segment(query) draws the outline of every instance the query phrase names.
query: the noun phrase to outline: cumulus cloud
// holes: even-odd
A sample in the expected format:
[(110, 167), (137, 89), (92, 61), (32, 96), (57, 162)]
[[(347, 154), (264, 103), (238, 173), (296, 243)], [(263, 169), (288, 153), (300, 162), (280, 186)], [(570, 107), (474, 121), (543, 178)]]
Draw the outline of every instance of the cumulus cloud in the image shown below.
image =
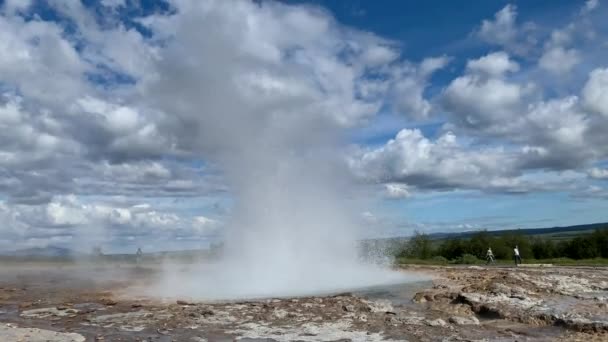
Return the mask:
[(569, 72), (581, 62), (582, 58), (581, 53), (578, 49), (570, 47), (578, 34), (579, 29), (576, 23), (572, 22), (562, 29), (557, 29), (552, 32), (550, 37), (545, 44), (544, 50), (538, 62), (540, 68), (558, 75), (562, 75)]
[[(81, 252), (87, 252), (94, 246), (113, 246), (125, 244), (134, 239), (141, 245), (151, 246), (157, 244), (155, 248), (162, 248), (158, 243), (166, 239), (173, 239), (179, 236), (184, 237), (203, 239), (216, 235), (221, 227), (221, 222), (203, 216), (185, 217), (175, 213), (156, 209), (149, 204), (141, 203), (133, 205), (116, 202), (89, 202), (84, 198), (73, 195), (55, 196), (49, 203), (34, 206), (30, 205), (8, 204), (0, 201), (0, 217), (6, 218), (8, 225), (0, 233), (0, 238), (10, 239), (19, 236), (12, 248), (42, 246), (51, 243), (76, 247)], [(52, 238), (62, 236), (63, 240), (56, 241)]]
[(516, 64), (512, 64), (504, 53), (495, 53), (468, 62), (464, 75), (456, 78), (447, 86), (442, 95), (443, 107), (450, 113), (452, 120), (446, 124), (447, 128), (486, 139), (522, 145), (520, 168), (525, 169), (545, 168), (552, 169), (577, 168), (582, 165), (587, 165), (594, 160), (605, 156), (599, 127), (606, 127), (606, 122), (591, 114), (588, 109), (601, 113), (602, 74), (600, 69), (592, 72), (581, 94), (543, 99), (539, 91), (539, 86), (527, 83), (508, 77), (508, 72), (517, 72)]
[(593, 11), (600, 6), (599, 0), (587, 0), (581, 10), (581, 14), (585, 14)]
[(104, 6), (113, 8), (118, 7), (125, 6), (126, 4), (126, 0), (101, 0), (102, 5)]
[(600, 168), (591, 168), (588, 172), (589, 177), (596, 179), (608, 179), (608, 169)]
[(586, 107), (590, 110), (606, 117), (608, 117), (608, 69), (603, 69), (599, 68), (592, 71), (582, 91), (583, 100)]
[(411, 196), (411, 192), (407, 184), (393, 183), (384, 184), (386, 196), (389, 198), (396, 199), (407, 198)]
[(443, 68), (449, 63), (450, 58), (445, 55), (440, 57), (432, 57), (424, 59), (419, 65), (410, 65), (406, 67), (399, 68), (393, 75), (394, 79), (392, 90), (392, 97), (395, 110), (409, 118), (415, 120), (419, 120), (428, 119), (432, 110), (432, 104), (426, 97), (424, 93), (428, 84), (428, 80), (434, 72)]
[(485, 20), (483, 21), (478, 33), (481, 38), (489, 42), (495, 42), (501, 44), (508, 44), (514, 41), (517, 37), (517, 30), (515, 26), (517, 14), (517, 8), (513, 5), (509, 4), (496, 13), (493, 20)]
[(517, 72), (519, 69), (519, 64), (516, 62), (510, 59), (508, 54), (502, 51), (489, 54), (476, 60), (469, 60), (467, 64), (467, 69), (471, 71), (487, 75), (491, 77), (498, 77), (510, 72)]
[(3, 11), (8, 13), (9, 14), (14, 14), (14, 13), (19, 11), (23, 11), (27, 9), (31, 6), (32, 2), (31, 0), (5, 0), (0, 8)]
[(581, 60), (579, 52), (574, 49), (566, 49), (560, 46), (552, 47), (546, 50), (539, 60), (539, 66), (548, 71), (558, 74), (566, 73), (572, 70)]
[(506, 79), (506, 73), (517, 71), (519, 67), (517, 63), (511, 60), (504, 51), (487, 55), (475, 60), (469, 60), (465, 74), (453, 80), (445, 89), (442, 95), (443, 106), (453, 115), (454, 122), (460, 125), (481, 131), (490, 130), (498, 132), (508, 130), (510, 126), (517, 123), (517, 119), (513, 115), (525, 108), (525, 98), (533, 92), (534, 84), (522, 84)]
[[(355, 173), (374, 182), (385, 183), (388, 191), (394, 195), (403, 195), (408, 186), (421, 189), (444, 190), (450, 190), (462, 187), (481, 189), (502, 189), (515, 191), (518, 187), (516, 160), (511, 154), (499, 148), (489, 148), (477, 150), (469, 150), (465, 145), (458, 142), (455, 135), (449, 132), (433, 141), (427, 138), (418, 130), (403, 129), (392, 139), (383, 146), (375, 149), (365, 150), (352, 158), (350, 164)], [(406, 184), (403, 188), (396, 184)]]
[(535, 30), (535, 25), (531, 23), (526, 23), (522, 25), (518, 25), (517, 20), (517, 7), (512, 4), (508, 4), (494, 15), (493, 20), (483, 20), (479, 29), (475, 32), (477, 37), (489, 44), (500, 46), (513, 53), (519, 55), (529, 55), (537, 42), (537, 37), (533, 34)]

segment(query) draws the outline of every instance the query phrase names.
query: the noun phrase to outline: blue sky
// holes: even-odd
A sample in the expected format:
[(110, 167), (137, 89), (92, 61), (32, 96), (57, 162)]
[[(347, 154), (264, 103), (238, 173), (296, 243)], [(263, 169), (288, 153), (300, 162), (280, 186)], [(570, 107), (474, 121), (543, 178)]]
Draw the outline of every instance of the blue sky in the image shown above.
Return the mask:
[[(0, 0), (0, 135), (0, 219), (7, 223), (0, 231), (0, 249), (48, 245), (102, 245), (120, 250), (142, 243), (148, 249), (198, 248), (218, 239), (240, 214), (239, 203), (249, 203), (243, 197), (260, 190), (259, 201), (272, 208), (271, 188), (253, 189), (249, 180), (271, 184), (289, 164), (304, 176), (322, 174), (327, 152), (349, 186), (339, 189), (337, 202), (353, 203), (349, 213), (369, 236), (407, 235), (416, 230), (427, 232), (524, 227), (543, 227), (608, 221), (608, 65), (607, 4), (602, 1), (403, 1), (135, 1), (131, 0), (41, 1)], [(275, 188), (290, 187), (277, 181)]]

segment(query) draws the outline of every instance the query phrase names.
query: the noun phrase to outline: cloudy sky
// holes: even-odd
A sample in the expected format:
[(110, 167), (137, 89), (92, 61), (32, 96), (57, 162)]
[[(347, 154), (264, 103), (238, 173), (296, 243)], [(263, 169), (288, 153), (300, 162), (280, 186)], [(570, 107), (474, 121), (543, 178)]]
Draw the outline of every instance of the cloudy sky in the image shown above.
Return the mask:
[[(279, 1), (0, 0), (0, 250), (49, 245), (70, 246), (85, 250), (98, 243), (111, 250), (197, 248), (217, 238), (234, 205), (234, 193), (222, 169), (215, 162), (219, 150), (223, 156), (242, 149), (244, 141), (257, 141), (269, 128), (306, 117), (321, 117), (346, 146), (339, 155), (358, 190), (343, 196), (367, 198), (359, 218), (370, 236), (406, 235), (416, 229), (428, 232), (565, 225), (608, 221), (608, 21), (608, 4), (597, 1), (470, 1), (466, 4), (450, 1), (401, 2), (377, 1)], [(309, 137), (305, 124), (300, 132), (288, 133), (293, 140)]]

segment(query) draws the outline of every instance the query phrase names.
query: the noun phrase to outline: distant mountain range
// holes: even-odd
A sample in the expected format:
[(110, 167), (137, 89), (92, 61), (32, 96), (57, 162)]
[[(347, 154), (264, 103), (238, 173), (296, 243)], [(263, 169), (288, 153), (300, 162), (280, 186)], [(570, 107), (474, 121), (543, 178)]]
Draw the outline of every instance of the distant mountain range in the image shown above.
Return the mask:
[(36, 247), (0, 253), (1, 256), (20, 257), (30, 257), (53, 258), (68, 258), (79, 254), (79, 253), (67, 248), (52, 246), (45, 247)]
[[(539, 235), (565, 233), (579, 233), (588, 231), (592, 231), (599, 228), (608, 228), (608, 222), (596, 223), (561, 227), (541, 228), (530, 228), (514, 229), (500, 230), (486, 231), (487, 234), (491, 236), (499, 236), (509, 234)], [(436, 233), (428, 234), (431, 239), (437, 239), (437, 240), (449, 238), (468, 238), (479, 232), (479, 230), (474, 231), (441, 233)]]

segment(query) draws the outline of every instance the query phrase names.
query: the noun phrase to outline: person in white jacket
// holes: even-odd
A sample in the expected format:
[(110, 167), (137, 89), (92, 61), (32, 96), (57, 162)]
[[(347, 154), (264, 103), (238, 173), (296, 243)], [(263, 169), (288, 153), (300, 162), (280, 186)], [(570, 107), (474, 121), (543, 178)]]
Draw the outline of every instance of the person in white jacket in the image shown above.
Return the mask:
[(514, 258), (515, 264), (517, 267), (519, 263), (520, 265), (522, 262), (519, 250), (517, 244), (513, 250), (514, 252)]
[(491, 247), (489, 247), (486, 254), (486, 260), (487, 260), (486, 264), (494, 263), (494, 256)]

